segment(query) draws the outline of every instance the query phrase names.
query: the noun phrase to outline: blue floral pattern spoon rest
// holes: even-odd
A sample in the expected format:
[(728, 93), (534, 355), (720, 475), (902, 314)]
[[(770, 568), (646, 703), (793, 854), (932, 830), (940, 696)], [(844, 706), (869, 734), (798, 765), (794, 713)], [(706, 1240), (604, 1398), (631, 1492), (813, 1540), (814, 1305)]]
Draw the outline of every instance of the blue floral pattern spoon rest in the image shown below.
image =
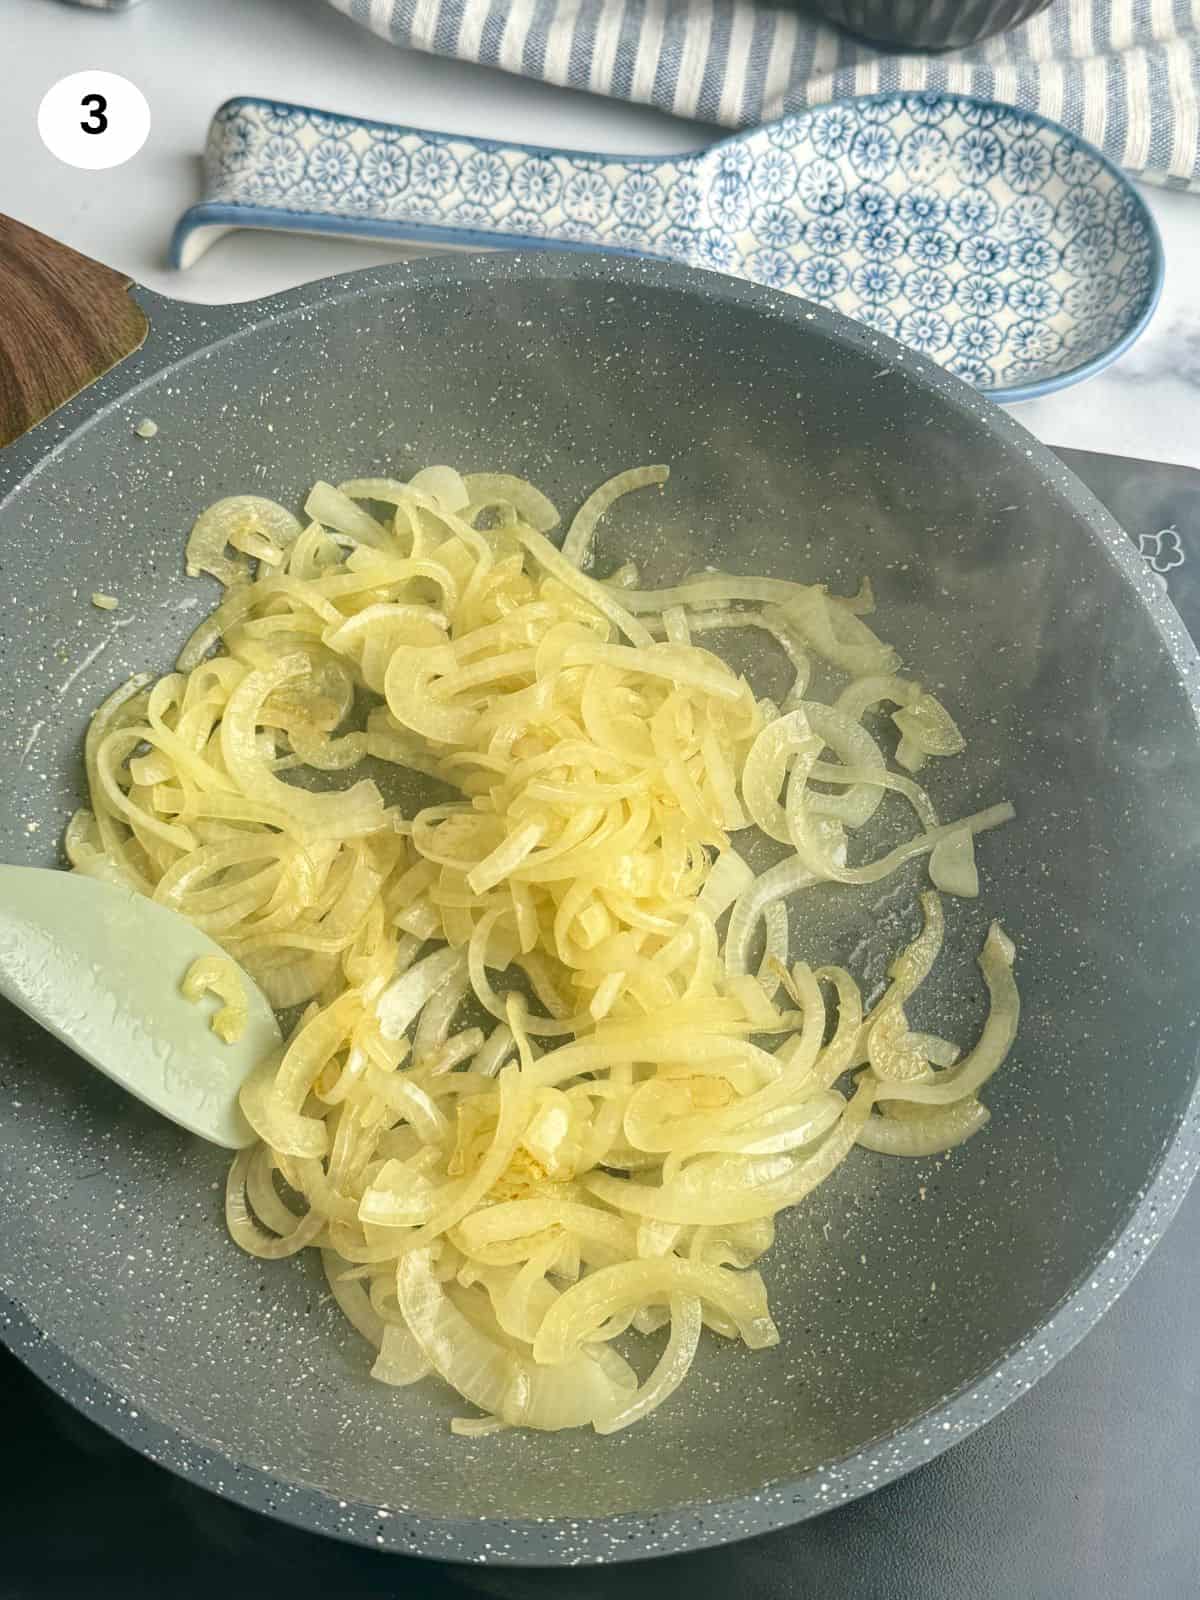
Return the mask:
[(423, 244), (464, 247), (552, 247), (648, 254), (739, 276), (831, 306), (925, 354), (998, 400), (1026, 399), (1082, 379), (1115, 359), (1147, 325), (1162, 285), (1162, 250), (1153, 220), (1130, 182), (1089, 145), (1037, 115), (986, 102), (932, 92), (848, 99), (733, 136), (697, 153), (666, 159), (595, 156), (426, 132), (251, 98), (231, 100), (214, 117), (206, 153), (207, 197), (181, 217), (171, 246), (175, 265), (189, 266), (220, 233), (239, 226), (328, 232)]

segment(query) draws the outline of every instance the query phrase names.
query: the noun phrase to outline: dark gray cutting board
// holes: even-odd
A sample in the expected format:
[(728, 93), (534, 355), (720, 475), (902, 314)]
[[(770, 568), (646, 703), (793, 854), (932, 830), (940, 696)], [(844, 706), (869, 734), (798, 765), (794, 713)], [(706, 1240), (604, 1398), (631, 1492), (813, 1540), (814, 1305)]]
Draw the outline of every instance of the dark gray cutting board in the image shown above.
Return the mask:
[[(1198, 1184), (1140, 1277), (1093, 1333), (1025, 1399), (944, 1456), (884, 1490), (810, 1523), (737, 1546), (619, 1568), (537, 1572), (448, 1568), (343, 1546), (266, 1521), (169, 1476), (70, 1411), (5, 1353), (0, 1353), (5, 1435), (0, 1457), (0, 1600), (44, 1600), (50, 1596), (160, 1596), (168, 1585), (183, 1600), (288, 1595), (297, 1600), (402, 1594), (428, 1600), (484, 1594), (515, 1600), (662, 1600), (682, 1593), (695, 1600), (1035, 1600), (1191, 1600), (1200, 1595), (1200, 1189)], [(1167, 588), (1194, 637), (1200, 638), (1200, 471), (1062, 449), (1059, 454), (1112, 510)]]

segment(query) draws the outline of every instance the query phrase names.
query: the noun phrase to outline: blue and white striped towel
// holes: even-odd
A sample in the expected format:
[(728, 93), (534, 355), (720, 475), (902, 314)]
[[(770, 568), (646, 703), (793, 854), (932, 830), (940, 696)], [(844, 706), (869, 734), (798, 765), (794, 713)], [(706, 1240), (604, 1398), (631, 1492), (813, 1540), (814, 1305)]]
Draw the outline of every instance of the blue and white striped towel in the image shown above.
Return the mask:
[(791, 8), (752, 0), (330, 0), (341, 11), (398, 45), (479, 62), (537, 79), (652, 105), (676, 115), (739, 128), (850, 95), (901, 89), (944, 89), (998, 100), (1047, 115), (1098, 146), (1115, 162), (1148, 180), (1176, 187), (1200, 186), (1200, 0), (1060, 0), (1024, 25), (973, 47), (937, 55), (898, 53), (863, 43)]
[[(1060, 122), (1104, 151), (1114, 162), (1149, 181), (1177, 188), (1200, 187), (1200, 0), (1059, 0), (1024, 25), (970, 48), (934, 55), (895, 52), (865, 44), (789, 7), (750, 0), (329, 0), (336, 8), (397, 45), (490, 65), (532, 78), (650, 105), (679, 116), (740, 128), (851, 95), (906, 89), (950, 90), (1013, 104)], [(81, 0), (117, 9), (131, 0)]]

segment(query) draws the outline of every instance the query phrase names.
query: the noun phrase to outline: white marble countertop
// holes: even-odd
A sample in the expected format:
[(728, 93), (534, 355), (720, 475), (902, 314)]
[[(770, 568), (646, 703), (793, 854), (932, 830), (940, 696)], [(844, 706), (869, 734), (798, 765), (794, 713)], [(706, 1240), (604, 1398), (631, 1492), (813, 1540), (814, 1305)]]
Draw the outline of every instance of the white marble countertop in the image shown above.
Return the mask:
[[(716, 136), (714, 130), (644, 110), (476, 67), (396, 50), (332, 10), (323, 0), (152, 0), (126, 13), (89, 12), (43, 0), (0, 0), (0, 30), (6, 79), (0, 101), (0, 208), (170, 296), (206, 303), (250, 299), (317, 277), (412, 254), (401, 249), (341, 239), (241, 233), (226, 237), (188, 273), (169, 269), (164, 253), (174, 220), (200, 193), (200, 157), (211, 112), (236, 93), (265, 95), (417, 126), (590, 150), (664, 154), (696, 147)], [(1200, 197), (1147, 188), (1145, 193), (1163, 234), (1168, 272), (1161, 305), (1147, 333), (1119, 362), (1085, 384), (1011, 409), (1047, 443), (1140, 456), (1200, 467)], [(36, 131), (36, 109), (45, 90), (65, 73), (93, 68), (119, 72), (136, 82), (151, 104), (153, 124), (148, 144), (127, 166), (104, 172), (82, 172), (63, 166), (43, 148)]]

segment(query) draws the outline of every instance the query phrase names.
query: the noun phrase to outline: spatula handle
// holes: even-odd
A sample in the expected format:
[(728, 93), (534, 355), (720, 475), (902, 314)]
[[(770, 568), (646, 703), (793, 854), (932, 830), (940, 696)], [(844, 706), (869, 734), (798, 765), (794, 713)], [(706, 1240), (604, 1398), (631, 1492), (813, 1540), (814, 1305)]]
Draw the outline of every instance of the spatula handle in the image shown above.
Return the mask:
[(141, 346), (150, 327), (143, 310), (128, 294), (133, 281), (125, 275), (91, 260), (15, 219), (0, 214), (0, 447), (12, 442)]

